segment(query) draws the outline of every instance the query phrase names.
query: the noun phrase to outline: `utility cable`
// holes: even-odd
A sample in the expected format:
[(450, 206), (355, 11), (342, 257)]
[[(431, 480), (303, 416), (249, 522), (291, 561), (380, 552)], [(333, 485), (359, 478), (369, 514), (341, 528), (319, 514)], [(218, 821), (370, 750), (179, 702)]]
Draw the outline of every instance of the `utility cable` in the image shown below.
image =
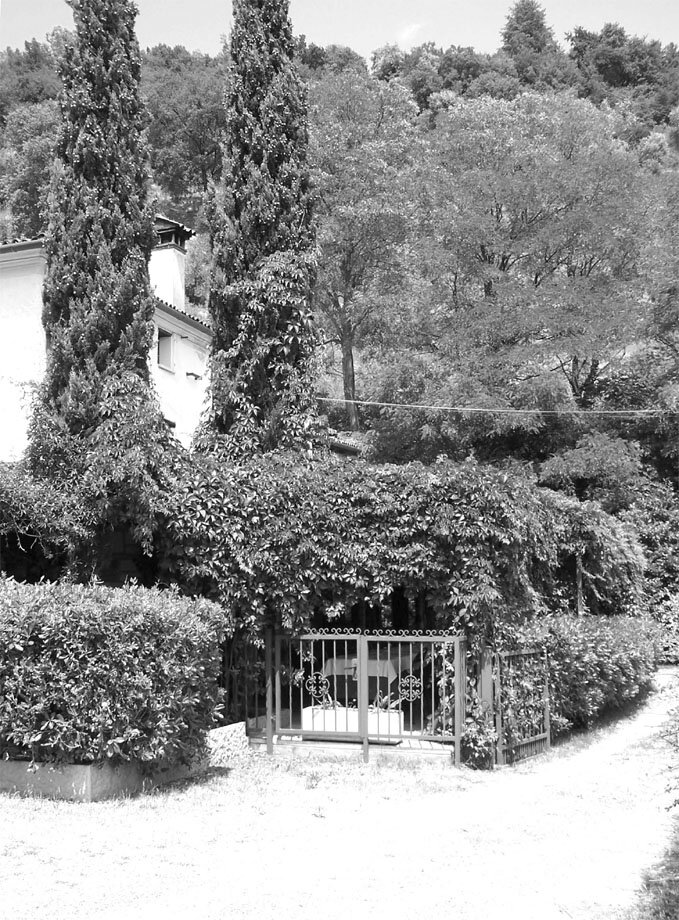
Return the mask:
[(350, 402), (355, 405), (385, 408), (395, 408), (466, 413), (520, 415), (532, 414), (557, 416), (572, 413), (580, 415), (635, 416), (679, 415), (679, 410), (663, 409), (595, 409), (581, 410), (576, 407), (559, 409), (524, 409), (501, 407), (492, 408), (484, 407), (454, 406), (386, 402), (354, 399), (348, 400), (338, 397), (329, 397), (315, 396), (319, 402), (334, 403), (345, 403)]

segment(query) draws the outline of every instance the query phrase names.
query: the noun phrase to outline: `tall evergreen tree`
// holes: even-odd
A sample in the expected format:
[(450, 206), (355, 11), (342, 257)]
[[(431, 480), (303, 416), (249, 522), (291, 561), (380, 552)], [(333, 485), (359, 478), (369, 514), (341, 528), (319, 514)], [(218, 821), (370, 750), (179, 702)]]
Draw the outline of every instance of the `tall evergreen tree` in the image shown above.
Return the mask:
[(107, 378), (129, 371), (143, 380), (148, 380), (148, 354), (152, 338), (153, 299), (149, 291), (147, 264), (153, 242), (152, 216), (147, 203), (147, 152), (144, 140), (145, 116), (139, 96), (140, 54), (134, 31), (136, 8), (132, 0), (69, 0), (75, 19), (75, 35), (59, 65), (64, 87), (61, 99), (62, 123), (50, 200), (48, 229), (45, 243), (47, 256), (43, 319), (50, 346), (45, 398), (75, 435), (95, 425), (103, 383)]
[(45, 244), (47, 258), (43, 318), (49, 349), (46, 377), (34, 407), (27, 458), (33, 471), (78, 491), (80, 504), (89, 510), (101, 552), (110, 528), (125, 527), (148, 549), (162, 496), (168, 434), (149, 384), (148, 355), (152, 339), (154, 299), (150, 293), (147, 263), (154, 240), (152, 216), (147, 200), (147, 152), (144, 139), (145, 113), (139, 97), (140, 55), (134, 31), (136, 8), (132, 0), (70, 0), (76, 28), (60, 62), (62, 120), (49, 199), (49, 218)]
[(529, 86), (539, 91), (552, 90), (558, 91), (577, 86), (581, 81), (581, 77), (573, 63), (555, 41), (552, 29), (547, 25), (545, 11), (536, 0), (518, 0), (509, 11), (502, 33), (502, 51), (510, 58), (522, 86)]
[(517, 57), (527, 52), (532, 53), (542, 53), (556, 48), (552, 30), (546, 23), (545, 9), (535, 0), (517, 0), (509, 12), (505, 25), (502, 31), (502, 49), (512, 57)]
[(293, 63), (294, 44), (287, 0), (234, 0), (234, 16), (227, 81), (223, 180), (208, 205), (213, 255), (210, 308), (214, 332), (212, 358), (212, 406), (208, 434), (217, 436), (229, 454), (237, 455), (298, 442), (309, 422), (311, 401), (309, 367), (313, 351), (310, 299), (315, 267), (315, 246), (310, 183), (307, 161), (307, 94)]

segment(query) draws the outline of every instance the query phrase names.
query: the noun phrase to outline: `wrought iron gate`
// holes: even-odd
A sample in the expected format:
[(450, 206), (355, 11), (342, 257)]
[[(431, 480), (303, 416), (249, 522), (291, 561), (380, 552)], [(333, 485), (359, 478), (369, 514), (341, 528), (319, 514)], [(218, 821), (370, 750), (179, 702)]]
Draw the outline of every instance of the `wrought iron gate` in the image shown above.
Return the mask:
[(273, 666), (274, 686), (269, 688), (267, 714), (270, 735), (361, 742), (367, 760), (370, 744), (398, 744), (408, 747), (420, 747), (433, 742), (451, 745), (456, 764), (460, 762), (460, 749), (465, 713), (465, 648), (463, 638), (453, 635), (417, 632), (405, 635), (390, 631), (370, 633), (339, 631), (309, 632), (296, 637), (276, 635)]
[(549, 694), (549, 674), (547, 657), (544, 652), (532, 648), (518, 651), (498, 654), (495, 661), (495, 713), (497, 737), (497, 754), (496, 759), (498, 764), (510, 764), (542, 752), (551, 746)]

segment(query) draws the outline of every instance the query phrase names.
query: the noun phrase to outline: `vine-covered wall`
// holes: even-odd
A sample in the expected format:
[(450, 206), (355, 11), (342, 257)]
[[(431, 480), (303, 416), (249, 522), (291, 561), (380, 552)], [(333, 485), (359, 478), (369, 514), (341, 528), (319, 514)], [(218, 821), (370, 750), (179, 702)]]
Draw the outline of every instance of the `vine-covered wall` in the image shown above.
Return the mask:
[(220, 600), (239, 628), (257, 632), (266, 624), (295, 629), (322, 620), (337, 623), (358, 606), (391, 614), (395, 593), (414, 607), (425, 596), (429, 626), (460, 629), (478, 641), (495, 639), (498, 632), (547, 612), (575, 609), (575, 556), (582, 558), (583, 592), (588, 611), (608, 614), (634, 611), (638, 603), (644, 562), (633, 531), (602, 511), (596, 503), (580, 503), (534, 485), (528, 480), (473, 463), (395, 466), (325, 460), (301, 461), (298, 456), (274, 454), (229, 471), (207, 458), (188, 466), (178, 491), (176, 515), (169, 523), (164, 550), (166, 572), (188, 589)]

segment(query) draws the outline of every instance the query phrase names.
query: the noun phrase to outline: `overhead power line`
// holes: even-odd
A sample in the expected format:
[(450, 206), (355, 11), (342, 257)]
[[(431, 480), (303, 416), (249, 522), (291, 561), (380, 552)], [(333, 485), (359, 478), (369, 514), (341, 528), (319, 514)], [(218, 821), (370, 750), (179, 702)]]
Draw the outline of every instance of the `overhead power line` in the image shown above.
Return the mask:
[(484, 407), (454, 406), (419, 404), (386, 402), (367, 400), (348, 400), (338, 397), (326, 397), (316, 396), (318, 402), (335, 403), (342, 403), (351, 402), (359, 406), (368, 406), (384, 408), (394, 408), (450, 412), (486, 414), (525, 415), (550, 415), (557, 416), (572, 413), (580, 415), (638, 416), (679, 415), (679, 411), (668, 409), (596, 409), (580, 410), (575, 407), (558, 409), (525, 409), (502, 407)]

